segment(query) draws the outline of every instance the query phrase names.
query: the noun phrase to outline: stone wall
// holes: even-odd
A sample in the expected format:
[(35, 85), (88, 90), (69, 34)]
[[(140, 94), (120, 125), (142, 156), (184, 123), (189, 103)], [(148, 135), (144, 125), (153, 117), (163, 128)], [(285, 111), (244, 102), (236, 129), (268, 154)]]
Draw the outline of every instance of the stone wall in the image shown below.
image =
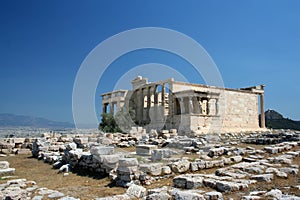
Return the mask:
[(223, 128), (227, 130), (254, 130), (259, 129), (258, 116), (259, 115), (258, 110), (258, 99), (257, 94), (250, 93), (246, 92), (230, 91), (226, 90), (225, 93), (226, 101), (226, 105), (223, 126)]

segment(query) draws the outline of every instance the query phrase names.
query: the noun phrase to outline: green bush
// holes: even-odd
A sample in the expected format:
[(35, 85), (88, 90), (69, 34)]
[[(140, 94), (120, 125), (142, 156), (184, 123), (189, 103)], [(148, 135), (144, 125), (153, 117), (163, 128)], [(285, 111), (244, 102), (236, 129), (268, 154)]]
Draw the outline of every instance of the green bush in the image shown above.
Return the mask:
[(111, 114), (102, 114), (102, 119), (100, 124), (99, 125), (98, 129), (103, 131), (104, 132), (109, 133), (122, 132), (122, 131), (118, 126), (115, 120), (113, 115)]

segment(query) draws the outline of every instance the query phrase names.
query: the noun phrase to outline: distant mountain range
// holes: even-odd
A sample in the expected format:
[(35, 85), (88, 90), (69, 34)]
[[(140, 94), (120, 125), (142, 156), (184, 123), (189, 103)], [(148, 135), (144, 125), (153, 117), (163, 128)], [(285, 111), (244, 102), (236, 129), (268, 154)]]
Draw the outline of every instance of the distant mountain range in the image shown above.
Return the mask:
[[(47, 119), (38, 117), (19, 115), (10, 114), (4, 113), (5, 114), (0, 114), (0, 127), (24, 127), (45, 128), (75, 128), (74, 124), (67, 122), (60, 122)], [(296, 121), (286, 118), (284, 118), (281, 114), (274, 110), (267, 110), (265, 113), (266, 127), (268, 128), (279, 129), (285, 129), (300, 130), (300, 121)]]
[(61, 122), (49, 120), (44, 118), (29, 116), (18, 115), (3, 113), (5, 114), (0, 114), (0, 127), (25, 127), (44, 128), (74, 128), (74, 124), (67, 122)]
[(267, 110), (265, 113), (266, 126), (267, 128), (280, 129), (285, 129), (300, 130), (300, 121), (296, 121), (286, 118), (284, 118), (281, 114), (274, 110)]

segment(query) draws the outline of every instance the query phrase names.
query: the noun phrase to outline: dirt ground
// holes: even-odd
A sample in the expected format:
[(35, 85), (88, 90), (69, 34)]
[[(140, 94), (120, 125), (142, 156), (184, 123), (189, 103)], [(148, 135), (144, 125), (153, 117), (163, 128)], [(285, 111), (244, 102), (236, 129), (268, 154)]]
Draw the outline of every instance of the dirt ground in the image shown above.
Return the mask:
[[(16, 169), (15, 175), (18, 178), (24, 178), (35, 181), (39, 187), (45, 187), (49, 189), (57, 190), (65, 194), (70, 196), (88, 200), (93, 198), (125, 193), (126, 189), (119, 187), (109, 187), (110, 182), (108, 178), (96, 179), (91, 177), (85, 176), (80, 176), (76, 174), (70, 173), (69, 176), (63, 176), (63, 174), (57, 174), (58, 170), (52, 169), (51, 165), (30, 157), (30, 155), (19, 155), (15, 156), (0, 157), (0, 160), (5, 160), (9, 162), (11, 167)], [(8, 180), (1, 180), (0, 183), (6, 182)]]
[[(124, 188), (111, 186), (108, 178), (96, 178), (85, 176), (81, 176), (77, 174), (71, 173), (67, 176), (64, 177), (63, 174), (57, 174), (58, 170), (52, 169), (51, 165), (30, 157), (30, 155), (19, 155), (13, 156), (0, 157), (0, 160), (5, 160), (9, 162), (11, 167), (16, 168), (15, 174), (16, 178), (24, 178), (35, 181), (39, 187), (44, 187), (62, 192), (67, 195), (83, 199), (93, 199), (97, 197), (102, 197), (125, 193), (126, 189)], [(300, 174), (296, 175), (289, 175), (289, 179), (276, 178), (270, 183), (261, 182), (251, 185), (247, 189), (233, 193), (223, 194), (224, 199), (232, 198), (235, 199), (239, 199), (243, 196), (249, 194), (250, 191), (267, 190), (278, 188), (286, 194), (292, 194), (300, 196), (300, 190), (292, 187), (293, 186), (300, 185)], [(159, 180), (150, 185), (151, 186), (144, 186), (148, 188), (157, 188), (168, 185), (168, 186), (172, 186), (173, 177), (172, 178)], [(215, 169), (200, 170), (196, 173), (214, 173)], [(300, 157), (298, 157), (293, 160), (293, 164), (300, 165)], [(211, 191), (212, 189), (203, 187), (199, 190)], [(5, 182), (8, 180), (0, 180), (0, 184)], [(256, 150), (262, 148), (255, 145)], [(300, 147), (297, 147), (292, 150), (300, 149)]]

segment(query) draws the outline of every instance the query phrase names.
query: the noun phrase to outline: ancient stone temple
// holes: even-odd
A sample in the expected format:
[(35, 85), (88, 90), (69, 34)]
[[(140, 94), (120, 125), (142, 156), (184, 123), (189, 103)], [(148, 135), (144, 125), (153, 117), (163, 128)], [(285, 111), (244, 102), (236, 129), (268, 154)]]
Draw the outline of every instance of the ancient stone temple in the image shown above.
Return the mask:
[[(110, 113), (116, 115), (122, 129), (122, 124), (133, 126), (141, 126), (145, 128), (149, 131), (153, 129), (159, 130), (164, 129), (177, 129), (178, 132), (184, 134), (191, 133), (196, 134), (212, 132), (253, 131), (259, 130), (265, 128), (264, 115), (264, 85), (238, 89), (221, 88), (217, 87), (176, 81), (172, 78), (166, 80), (155, 82), (148, 82), (147, 78), (139, 76), (131, 81), (133, 87), (132, 90), (120, 90), (102, 94), (102, 113)], [(261, 124), (259, 124), (258, 114), (261, 113)]]

